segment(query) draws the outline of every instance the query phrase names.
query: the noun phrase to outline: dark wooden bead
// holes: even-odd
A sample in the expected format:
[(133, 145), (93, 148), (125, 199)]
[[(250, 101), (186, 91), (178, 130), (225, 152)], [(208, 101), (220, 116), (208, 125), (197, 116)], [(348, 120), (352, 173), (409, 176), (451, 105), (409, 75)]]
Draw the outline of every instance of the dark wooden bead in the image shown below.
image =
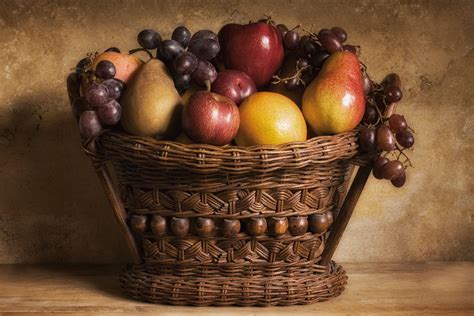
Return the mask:
[(262, 235), (266, 232), (267, 228), (267, 223), (265, 218), (249, 218), (247, 222), (247, 233), (252, 236), (257, 236)]
[(288, 219), (285, 217), (272, 217), (269, 221), (269, 233), (273, 236), (279, 236), (283, 235), (287, 232), (288, 228)]
[(321, 214), (312, 214), (309, 218), (309, 228), (311, 232), (316, 233), (322, 233), (326, 232), (330, 225), (329, 224), (328, 218), (325, 213)]
[(170, 222), (170, 227), (173, 234), (177, 237), (184, 237), (188, 234), (190, 226), (190, 222), (188, 218), (181, 218), (173, 217)]
[(327, 211), (326, 214), (326, 216), (328, 220), (328, 229), (334, 222), (334, 215), (332, 211)]
[(198, 217), (195, 222), (195, 230), (198, 236), (203, 237), (207, 237), (212, 236), (214, 232), (215, 226), (213, 219), (208, 218)]
[(142, 215), (133, 215), (131, 219), (131, 227), (133, 231), (142, 233), (146, 231), (147, 220), (146, 216)]
[(158, 215), (154, 215), (152, 218), (150, 225), (151, 226), (151, 230), (155, 236), (162, 236), (166, 234), (166, 219), (163, 217)]
[(289, 222), (289, 230), (291, 235), (296, 236), (302, 235), (306, 233), (308, 229), (308, 221), (306, 216), (296, 216), (294, 217), (290, 217)]
[(224, 219), (222, 223), (222, 232), (223, 236), (228, 237), (233, 237), (237, 235), (240, 231), (241, 229), (241, 225), (240, 220), (236, 219)]

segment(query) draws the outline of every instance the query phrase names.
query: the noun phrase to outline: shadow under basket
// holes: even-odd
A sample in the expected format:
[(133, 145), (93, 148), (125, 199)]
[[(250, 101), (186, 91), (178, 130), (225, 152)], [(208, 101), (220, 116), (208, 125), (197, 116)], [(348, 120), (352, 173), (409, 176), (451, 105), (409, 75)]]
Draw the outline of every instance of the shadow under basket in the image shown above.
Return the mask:
[[(336, 297), (343, 291), (347, 281), (345, 271), (331, 259), (372, 168), (358, 152), (357, 131), (330, 136), (315, 137), (306, 141), (273, 146), (268, 145), (249, 147), (226, 146), (222, 147), (198, 144), (187, 145), (171, 141), (164, 141), (132, 136), (116, 131), (107, 131), (97, 138), (86, 140), (82, 146), (91, 159), (124, 234), (135, 262), (123, 270), (120, 279), (121, 288), (132, 298), (149, 302), (179, 305), (234, 305), (253, 306), (306, 304)], [(71, 101), (77, 96), (77, 83), (69, 77), (68, 85)], [(360, 166), (351, 184), (351, 178), (355, 164)]]

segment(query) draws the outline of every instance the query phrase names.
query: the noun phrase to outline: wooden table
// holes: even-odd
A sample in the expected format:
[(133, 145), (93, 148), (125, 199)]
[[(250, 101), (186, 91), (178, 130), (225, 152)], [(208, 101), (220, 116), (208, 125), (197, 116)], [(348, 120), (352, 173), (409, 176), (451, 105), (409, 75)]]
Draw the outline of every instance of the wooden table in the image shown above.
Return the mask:
[(122, 296), (118, 287), (117, 276), (120, 266), (83, 265), (79, 266), (33, 265), (0, 265), (0, 316), (8, 313), (37, 315), (54, 314), (111, 315), (122, 314), (149, 315), (279, 315), (296, 315), (371, 314), (407, 314), (474, 315), (474, 262), (439, 263), (393, 264), (343, 264), (349, 276), (349, 284), (344, 293), (339, 297), (330, 301), (303, 306), (257, 308), (243, 307), (179, 307), (155, 305), (134, 301)]

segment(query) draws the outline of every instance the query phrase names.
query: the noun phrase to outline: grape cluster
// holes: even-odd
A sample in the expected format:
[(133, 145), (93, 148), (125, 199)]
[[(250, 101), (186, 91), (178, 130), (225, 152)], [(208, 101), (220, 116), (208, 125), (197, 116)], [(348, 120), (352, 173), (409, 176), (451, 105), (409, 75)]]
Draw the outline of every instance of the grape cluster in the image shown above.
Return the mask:
[[(92, 63), (90, 56), (79, 62), (76, 68), (79, 76), (92, 72), (93, 77), (92, 82), (86, 90), (84, 95), (73, 101), (72, 110), (75, 116), (79, 121), (79, 126), (80, 132), (83, 138), (97, 137), (102, 131), (104, 126), (114, 126), (119, 122), (122, 112), (122, 107), (118, 101), (125, 88), (125, 84), (121, 81), (114, 78), (116, 73), (116, 69), (113, 63), (107, 60), (100, 61), (96, 66), (95, 71), (89, 69)], [(106, 51), (118, 51), (115, 47)]]
[(181, 92), (187, 89), (193, 81), (198, 84), (204, 86), (208, 86), (216, 79), (217, 73), (215, 66), (211, 62), (216, 57), (220, 50), (220, 46), (217, 35), (213, 32), (205, 29), (199, 31), (192, 35), (190, 31), (184, 26), (180, 26), (175, 28), (170, 39), (162, 40), (158, 33), (151, 30), (144, 30), (138, 34), (138, 41), (141, 46), (146, 49), (157, 49), (156, 56), (166, 64), (171, 71), (176, 88)]
[[(373, 164), (373, 174), (376, 179), (389, 179), (395, 187), (399, 187), (403, 186), (406, 180), (406, 168), (412, 164), (404, 151), (410, 148), (414, 145), (414, 140), (413, 131), (409, 126), (404, 116), (394, 113), (396, 104), (402, 99), (401, 82), (400, 77), (393, 73), (386, 76), (383, 81), (379, 84), (372, 82), (366, 74), (363, 81), (367, 81), (367, 99), (366, 109), (363, 120), (363, 126), (360, 130), (359, 142), (361, 151), (366, 152), (381, 152)], [(395, 158), (390, 160), (389, 155)], [(401, 161), (402, 156), (405, 160)]]
[(334, 52), (344, 50), (357, 54), (356, 46), (343, 44), (347, 39), (347, 33), (342, 27), (334, 27), (330, 29), (321, 29), (318, 34), (305, 30), (306, 35), (300, 36), (297, 30), (302, 27), (300, 25), (290, 30), (285, 24), (277, 24), (276, 27), (280, 32), (283, 44), (287, 53), (294, 53), (298, 56), (295, 66), (295, 70), (288, 77), (282, 78), (275, 76), (275, 80), (271, 83), (277, 84), (283, 81), (286, 89), (290, 91), (298, 88), (298, 86), (305, 86), (318, 74), (327, 58)]

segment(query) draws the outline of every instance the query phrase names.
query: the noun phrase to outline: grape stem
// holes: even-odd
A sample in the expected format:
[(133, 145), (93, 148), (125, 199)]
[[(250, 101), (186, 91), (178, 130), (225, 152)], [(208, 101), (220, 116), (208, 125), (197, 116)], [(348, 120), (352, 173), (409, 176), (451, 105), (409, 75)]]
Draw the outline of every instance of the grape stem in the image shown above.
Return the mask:
[(209, 92), (211, 91), (211, 82), (208, 80), (206, 80), (205, 83), (206, 87), (206, 91)]
[(311, 66), (312, 65), (308, 65), (300, 68), (299, 69), (297, 65), (297, 71), (293, 76), (282, 78), (277, 75), (274, 75), (271, 83), (272, 85), (276, 85), (282, 82), (286, 82), (289, 80), (297, 78), (298, 80), (298, 84), (301, 82), (303, 86), (306, 86), (306, 83), (301, 78), (301, 76), (302, 72), (310, 68)]

